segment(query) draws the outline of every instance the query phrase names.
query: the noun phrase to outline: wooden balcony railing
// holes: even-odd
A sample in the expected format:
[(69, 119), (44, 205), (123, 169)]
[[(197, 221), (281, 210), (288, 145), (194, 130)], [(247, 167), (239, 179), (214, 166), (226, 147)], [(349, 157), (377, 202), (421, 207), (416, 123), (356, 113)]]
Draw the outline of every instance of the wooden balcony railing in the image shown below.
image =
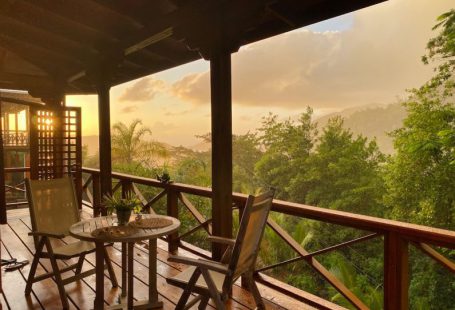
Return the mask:
[(14, 130), (12, 131), (2, 131), (3, 143), (5, 147), (28, 147), (29, 145), (29, 135), (28, 131), (24, 130)]
[[(446, 230), (351, 213), (332, 210), (278, 200), (274, 200), (272, 211), (280, 213), (344, 226), (366, 231), (364, 236), (310, 253), (273, 219), (269, 218), (267, 223), (273, 231), (297, 253), (297, 257), (256, 270), (256, 279), (265, 285), (285, 293), (297, 299), (320, 308), (330, 309), (312, 295), (281, 282), (263, 273), (264, 271), (298, 261), (303, 261), (326, 280), (357, 309), (369, 309), (362, 301), (326, 268), (318, 261), (317, 256), (335, 250), (375, 238), (383, 239), (384, 261), (384, 309), (408, 309), (409, 268), (408, 264), (409, 245), (413, 246), (444, 267), (451, 273), (455, 274), (455, 263), (438, 252), (434, 247), (441, 247), (455, 250), (455, 232)], [(153, 207), (160, 199), (166, 199), (166, 211), (169, 216), (179, 217), (179, 205), (190, 212), (198, 224), (184, 233), (170, 235), (167, 239), (170, 252), (174, 252), (179, 246), (203, 256), (208, 256), (183, 242), (181, 239), (203, 228), (208, 234), (212, 233), (211, 219), (204, 217), (186, 196), (191, 195), (210, 198), (212, 194), (211, 189), (189, 185), (176, 183), (164, 184), (155, 179), (140, 177), (119, 173), (112, 173), (114, 183), (113, 192), (121, 192), (123, 196), (128, 192), (134, 193), (142, 202), (144, 209), (154, 213)], [(84, 182), (83, 189), (88, 199), (85, 204), (93, 208), (95, 216), (103, 213), (99, 187), (99, 170), (83, 168), (83, 173), (87, 177)], [(233, 193), (233, 209), (238, 208), (241, 213), (248, 195)], [(158, 193), (147, 201), (138, 186), (145, 186), (159, 189)]]
[[(434, 247), (455, 249), (455, 232), (446, 230), (338, 211), (320, 208), (296, 203), (274, 200), (272, 211), (280, 213), (358, 229), (366, 232), (363, 236), (312, 252), (308, 251), (272, 218), (268, 218), (268, 226), (298, 255), (294, 258), (256, 269), (256, 280), (265, 285), (306, 303), (322, 309), (330, 309), (332, 304), (326, 304), (319, 298), (284, 283), (264, 274), (264, 271), (300, 261), (304, 262), (325, 279), (357, 309), (369, 309), (360, 299), (318, 261), (317, 256), (375, 238), (383, 240), (384, 260), (383, 282), (384, 292), (384, 309), (408, 309), (409, 262), (408, 258), (410, 245), (422, 252), (445, 268), (450, 273), (455, 274), (455, 263), (441, 254)], [(175, 252), (180, 247), (202, 256), (208, 256), (207, 252), (181, 241), (182, 239), (193, 234), (202, 229), (212, 235), (212, 226), (211, 219), (204, 216), (193, 204), (187, 195), (210, 198), (212, 189), (176, 183), (164, 184), (154, 179), (140, 177), (119, 173), (113, 173), (114, 184), (113, 191), (125, 195), (129, 192), (134, 194), (142, 203), (145, 210), (152, 213), (158, 202), (165, 199), (165, 211), (169, 216), (179, 217), (179, 208), (185, 208), (198, 224), (184, 232), (173, 234), (166, 239), (170, 252)], [(86, 199), (83, 203), (92, 208), (95, 216), (104, 213), (101, 203), (99, 176), (99, 170), (83, 168), (85, 178), (83, 188)], [(233, 209), (239, 209), (239, 217), (248, 195), (233, 193)], [(159, 192), (147, 200), (139, 188), (149, 187)], [(7, 191), (26, 192), (22, 183), (14, 186), (8, 184)], [(28, 173), (30, 168), (6, 168), (5, 173), (21, 172)], [(25, 202), (8, 204), (12, 207)]]
[(5, 175), (16, 173), (25, 174), (20, 179), (18, 183), (10, 184), (5, 184), (5, 192), (6, 204), (7, 208), (13, 208), (22, 206), (27, 205), (27, 202), (25, 192), (26, 191), (25, 186), (24, 178), (27, 177), (30, 171), (30, 167), (16, 167), (14, 168), (4, 168)]

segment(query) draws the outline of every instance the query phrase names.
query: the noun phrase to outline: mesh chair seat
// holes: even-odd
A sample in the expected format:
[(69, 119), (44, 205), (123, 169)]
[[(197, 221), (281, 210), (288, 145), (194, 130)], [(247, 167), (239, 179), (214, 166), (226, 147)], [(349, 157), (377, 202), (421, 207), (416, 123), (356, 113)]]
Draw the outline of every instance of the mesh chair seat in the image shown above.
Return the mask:
[(69, 258), (80, 256), (82, 254), (87, 254), (95, 251), (95, 244), (92, 242), (81, 241), (77, 241), (72, 243), (53, 248), (54, 254), (56, 257)]

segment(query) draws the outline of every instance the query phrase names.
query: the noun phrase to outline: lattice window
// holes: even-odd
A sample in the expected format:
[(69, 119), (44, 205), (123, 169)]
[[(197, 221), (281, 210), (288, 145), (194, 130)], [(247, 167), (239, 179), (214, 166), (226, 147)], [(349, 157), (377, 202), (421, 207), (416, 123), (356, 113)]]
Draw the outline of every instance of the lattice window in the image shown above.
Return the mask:
[(54, 149), (56, 145), (54, 130), (55, 123), (54, 116), (55, 112), (50, 110), (37, 110), (33, 120), (37, 124), (35, 124), (37, 131), (37, 140), (32, 144), (36, 143), (36, 147), (31, 153), (36, 153), (35, 156), (31, 155), (33, 159), (32, 169), (36, 171), (31, 178), (42, 179), (51, 179), (55, 177), (57, 167), (54, 162)]
[(51, 179), (61, 177), (64, 175), (72, 175), (75, 181), (75, 185), (79, 196), (81, 195), (82, 185), (81, 173), (82, 163), (81, 124), (81, 117), (80, 108), (66, 107), (67, 108), (47, 109), (43, 109), (31, 108), (30, 144), (31, 179)]

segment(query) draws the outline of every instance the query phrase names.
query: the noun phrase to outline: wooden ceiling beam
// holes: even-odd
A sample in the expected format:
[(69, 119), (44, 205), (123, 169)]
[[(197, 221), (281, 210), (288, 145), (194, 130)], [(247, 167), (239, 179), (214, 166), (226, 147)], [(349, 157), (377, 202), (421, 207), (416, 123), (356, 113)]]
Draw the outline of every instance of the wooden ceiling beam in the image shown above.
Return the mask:
[(23, 74), (19, 74), (4, 72), (0, 72), (0, 84), (0, 88), (11, 88), (12, 86), (16, 87), (18, 86), (23, 89), (36, 88), (49, 88), (53, 87), (53, 82), (49, 78), (42, 76), (36, 76)]
[[(269, 11), (273, 14), (284, 14), (278, 19), (270, 18), (268, 22), (264, 22), (261, 27), (250, 30), (245, 33), (242, 41), (242, 45), (254, 42), (295, 29), (338, 16), (345, 13), (361, 9), (387, 0), (369, 0), (347, 1), (333, 1), (329, 0), (319, 1), (310, 4), (304, 1), (293, 1), (287, 0), (287, 6), (279, 2), (275, 6), (271, 4)], [(286, 19), (292, 21), (291, 23), (286, 22)]]
[(3, 35), (24, 43), (32, 45), (42, 49), (49, 50), (49, 53), (57, 53), (80, 62), (87, 62), (97, 56), (97, 53), (90, 49), (61, 37), (49, 33), (38, 28), (22, 24), (11, 18), (2, 16), (0, 19), (0, 27)]
[(132, 19), (128, 19), (119, 14), (113, 14), (113, 12), (106, 7), (100, 5), (93, 1), (89, 0), (66, 1), (44, 0), (39, 1), (33, 0), (22, 0), (35, 7), (38, 7), (50, 16), (57, 16), (64, 19), (70, 24), (76, 24), (82, 27), (88, 28), (101, 34), (107, 36), (117, 39), (122, 39), (126, 35), (136, 30), (140, 29), (140, 25)]
[[(115, 49), (114, 47), (114, 55), (121, 55), (125, 56), (138, 51), (172, 36), (174, 27), (179, 26), (183, 24), (187, 24), (203, 14), (203, 12), (214, 5), (211, 1), (193, 0), (186, 6), (167, 14), (153, 20), (153, 22), (136, 33), (123, 42), (119, 43)], [(66, 80), (71, 83), (85, 75), (90, 68), (75, 73)], [(114, 59), (114, 61), (120, 62), (120, 59)], [(113, 51), (106, 51), (112, 55)]]
[(0, 33), (0, 42), (5, 44), (11, 48), (13, 48), (15, 53), (19, 54), (18, 52), (38, 55), (49, 61), (60, 63), (60, 65), (68, 65), (73, 67), (83, 66), (84, 62), (81, 60), (60, 52), (51, 48), (45, 47), (40, 46), (33, 42), (22, 40), (15, 37)]
[(100, 51), (110, 45), (114, 45), (120, 41), (111, 35), (89, 27), (85, 25), (64, 18), (56, 14), (43, 9), (35, 2), (31, 3), (20, 0), (17, 0), (11, 3), (8, 1), (0, 1), (0, 14), (13, 18), (17, 21), (40, 29), (50, 33), (78, 43), (88, 48), (93, 48)]
[(224, 2), (210, 12), (210, 14), (200, 16), (194, 21), (190, 27), (182, 28), (176, 30), (184, 40), (190, 50), (198, 51), (206, 59), (210, 59), (212, 51), (221, 49), (235, 52), (239, 49), (242, 36), (245, 31), (266, 13), (265, 11), (268, 4), (277, 2), (274, 0), (251, 0), (246, 2), (241, 0), (233, 0), (228, 2)]
[(35, 46), (28, 44), (23, 44), (23, 42), (15, 41), (7, 37), (0, 34), (0, 43), (3, 48), (12, 52), (47, 73), (47, 74), (56, 78), (64, 76), (71, 70), (76, 70), (80, 65), (71, 61), (71, 60), (56, 54), (52, 53), (45, 49), (41, 49)]

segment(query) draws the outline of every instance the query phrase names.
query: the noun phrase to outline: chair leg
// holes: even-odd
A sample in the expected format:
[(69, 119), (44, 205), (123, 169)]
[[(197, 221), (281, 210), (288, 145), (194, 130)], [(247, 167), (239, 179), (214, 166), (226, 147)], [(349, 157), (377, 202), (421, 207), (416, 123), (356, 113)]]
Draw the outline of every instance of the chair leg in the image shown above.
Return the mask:
[(85, 258), (85, 254), (82, 254), (79, 258), (77, 264), (77, 266), (75, 270), (75, 274), (77, 275), (81, 273), (83, 264)]
[(107, 268), (110, 278), (112, 285), (114, 288), (118, 287), (118, 282), (113, 268), (112, 263), (109, 256), (107, 251), (105, 247), (104, 248), (104, 257)]
[(257, 309), (265, 309), (265, 305), (259, 291), (255, 281), (254, 280), (253, 275), (254, 274), (250, 273), (246, 275), (246, 279), (251, 292), (255, 300), (257, 307)]
[(32, 289), (32, 285), (34, 282), (36, 271), (39, 261), (45, 242), (45, 241), (43, 236), (39, 241), (29, 273), (25, 290), (25, 295), (30, 295)]
[(209, 298), (208, 296), (204, 296), (201, 300), (199, 305), (198, 308), (200, 310), (205, 310), (208, 304)]
[(192, 290), (198, 279), (201, 273), (200, 269), (196, 268), (191, 277), (178, 302), (175, 309), (178, 310), (182, 310), (184, 309)]
[(222, 310), (226, 309), (225, 306), (224, 302), (223, 302), (220, 294), (207, 269), (206, 270), (205, 268), (201, 270), (202, 274), (207, 285), (212, 299), (214, 300), (216, 307), (217, 310)]
[(63, 309), (69, 309), (69, 305), (67, 296), (64, 287), (61, 276), (60, 270), (59, 268), (53, 252), (52, 246), (49, 239), (47, 237), (45, 240), (47, 252), (50, 260), (54, 275), (55, 279), (58, 289), (62, 304)]

